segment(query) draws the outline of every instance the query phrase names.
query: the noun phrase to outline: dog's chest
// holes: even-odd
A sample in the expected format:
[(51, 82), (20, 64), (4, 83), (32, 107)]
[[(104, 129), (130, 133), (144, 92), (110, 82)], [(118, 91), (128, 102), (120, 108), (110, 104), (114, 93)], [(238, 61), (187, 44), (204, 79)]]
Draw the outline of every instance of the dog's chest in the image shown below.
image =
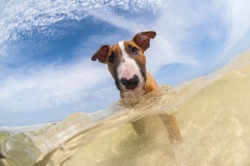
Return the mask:
[(145, 94), (145, 90), (142, 89), (136, 92), (123, 92), (122, 96), (125, 98), (130, 98), (128, 99), (137, 98)]

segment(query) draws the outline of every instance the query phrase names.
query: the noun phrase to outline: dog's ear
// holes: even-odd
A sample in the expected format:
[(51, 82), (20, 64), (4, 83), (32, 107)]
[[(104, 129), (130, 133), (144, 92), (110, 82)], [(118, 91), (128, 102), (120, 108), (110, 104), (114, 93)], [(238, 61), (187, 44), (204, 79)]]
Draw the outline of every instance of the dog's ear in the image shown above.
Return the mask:
[(102, 45), (104, 46), (101, 46), (97, 52), (93, 55), (91, 59), (92, 61), (96, 61), (98, 58), (98, 61), (102, 63), (106, 63), (106, 61), (109, 51), (109, 47), (111, 46), (107, 45)]
[(155, 35), (156, 37), (156, 32), (152, 31), (145, 31), (147, 32), (143, 32), (136, 34), (132, 40), (133, 41), (144, 51), (148, 49), (150, 45), (150, 39), (154, 39)]

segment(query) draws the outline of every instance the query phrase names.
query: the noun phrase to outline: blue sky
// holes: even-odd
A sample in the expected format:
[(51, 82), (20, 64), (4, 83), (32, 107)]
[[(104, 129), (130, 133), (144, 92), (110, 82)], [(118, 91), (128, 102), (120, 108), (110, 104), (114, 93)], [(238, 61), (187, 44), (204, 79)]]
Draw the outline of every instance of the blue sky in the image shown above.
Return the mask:
[(119, 94), (115, 87), (114, 82), (105, 65), (90, 60), (91, 56), (101, 45), (106, 44), (112, 45), (120, 40), (130, 40), (136, 33), (146, 30), (153, 30), (157, 32), (156, 38), (151, 41), (151, 47), (146, 52), (148, 69), (154, 76), (160, 84), (176, 85), (180, 83), (212, 72), (222, 66), (235, 56), (250, 48), (250, 24), (249, 20), (250, 10), (250, 0), (223, 0), (219, 1), (213, 0), (179, 0), (175, 1), (161, 0), (136, 0), (101, 0), (51, 1), (47, 0), (39, 2), (35, 1), (0, 1), (0, 81), (0, 125), (28, 125), (61, 120), (75, 112), (94, 112), (107, 107), (119, 99)]

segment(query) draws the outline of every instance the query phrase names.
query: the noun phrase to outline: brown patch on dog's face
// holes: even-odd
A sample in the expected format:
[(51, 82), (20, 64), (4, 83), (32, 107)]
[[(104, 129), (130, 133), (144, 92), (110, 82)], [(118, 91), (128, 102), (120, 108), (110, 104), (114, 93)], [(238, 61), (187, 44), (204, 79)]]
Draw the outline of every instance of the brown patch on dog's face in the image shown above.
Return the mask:
[(110, 50), (106, 60), (106, 64), (108, 65), (108, 69), (113, 77), (115, 81), (116, 87), (121, 91), (119, 82), (117, 69), (119, 65), (121, 62), (121, 58), (122, 54), (120, 49), (119, 48), (118, 44), (114, 44), (116, 45), (111, 46), (109, 50)]

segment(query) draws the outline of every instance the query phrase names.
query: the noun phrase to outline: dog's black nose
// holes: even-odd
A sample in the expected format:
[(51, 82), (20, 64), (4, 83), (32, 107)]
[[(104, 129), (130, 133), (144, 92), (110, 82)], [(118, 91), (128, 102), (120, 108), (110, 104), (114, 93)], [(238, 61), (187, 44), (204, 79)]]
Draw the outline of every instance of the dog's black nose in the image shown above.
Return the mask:
[(125, 78), (121, 78), (121, 84), (125, 86), (126, 89), (132, 90), (136, 88), (139, 82), (139, 79), (137, 75), (135, 75), (130, 79), (129, 80)]

